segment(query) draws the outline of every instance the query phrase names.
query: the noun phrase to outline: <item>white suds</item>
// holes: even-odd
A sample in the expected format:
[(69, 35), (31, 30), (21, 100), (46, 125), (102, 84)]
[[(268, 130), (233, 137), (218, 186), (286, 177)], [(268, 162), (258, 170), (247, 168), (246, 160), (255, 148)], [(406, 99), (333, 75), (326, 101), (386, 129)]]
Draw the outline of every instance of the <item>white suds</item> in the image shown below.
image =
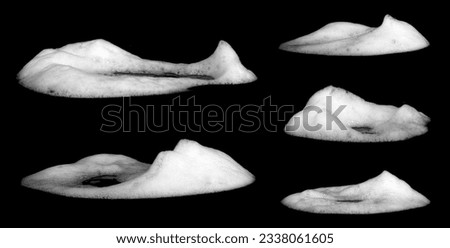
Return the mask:
[[(128, 157), (120, 155), (103, 154), (87, 157), (75, 163), (56, 166), (49, 168), (24, 178), (21, 182), (23, 186), (60, 195), (85, 198), (105, 198), (114, 199), (137, 198), (156, 198), (210, 193), (234, 189), (246, 186), (254, 181), (254, 176), (223, 152), (203, 146), (194, 141), (180, 140), (174, 150), (159, 153), (152, 165), (145, 164)], [(86, 182), (99, 181), (103, 178), (108, 178), (116, 180), (117, 184), (101, 187)]]
[(307, 212), (327, 214), (370, 214), (400, 211), (410, 209), (422, 207), (427, 205), (431, 202), (427, 198), (410, 187), (407, 183), (388, 172), (384, 171), (383, 173), (376, 177), (360, 184), (347, 186), (331, 187), (306, 190), (300, 193), (292, 194), (281, 201), (286, 206), (293, 209)]
[(330, 86), (317, 92), (311, 97), (303, 110), (292, 117), (285, 128), (285, 132), (291, 135), (315, 139), (355, 142), (373, 142), (396, 141), (408, 139), (426, 133), (429, 120), (427, 116), (408, 105), (404, 105), (399, 108), (388, 105), (379, 105), (368, 102), (357, 96), (343, 89)]
[(70, 44), (58, 49), (45, 49), (33, 58), (18, 74), (18, 79), (23, 86), (41, 93), (69, 97), (93, 98), (98, 97), (116, 97), (159, 94), (164, 94), (182, 91), (194, 86), (213, 84), (238, 84), (251, 82), (256, 80), (256, 76), (241, 64), (238, 56), (228, 43), (220, 41), (216, 50), (210, 57), (200, 62), (189, 64), (176, 64), (142, 59), (104, 40), (99, 39), (92, 41)]
[(381, 26), (377, 28), (368, 27), (360, 24), (345, 22), (339, 22), (331, 23), (312, 33), (280, 45), (280, 49), (292, 52), (314, 54), (344, 56), (360, 56), (377, 55), (406, 52), (417, 50), (427, 47), (429, 43), (414, 27), (405, 22), (397, 20), (389, 15), (386, 15)]

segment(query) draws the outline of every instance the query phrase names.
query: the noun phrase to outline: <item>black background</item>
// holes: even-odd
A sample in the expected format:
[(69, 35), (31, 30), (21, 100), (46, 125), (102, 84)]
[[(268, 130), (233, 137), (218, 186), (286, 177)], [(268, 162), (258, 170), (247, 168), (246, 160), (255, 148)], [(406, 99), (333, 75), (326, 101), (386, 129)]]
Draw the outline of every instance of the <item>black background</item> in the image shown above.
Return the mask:
[[(294, 3), (260, 4), (256, 5), (227, 2), (204, 4), (133, 4), (109, 5), (78, 4), (47, 6), (26, 6), (11, 19), (8, 55), (12, 56), (8, 63), (4, 109), (5, 160), (3, 164), (4, 199), (3, 204), (7, 217), (2, 220), (1, 227), (441, 227), (448, 226), (448, 188), (446, 180), (446, 134), (444, 130), (445, 98), (438, 96), (445, 82), (442, 50), (439, 44), (445, 40), (440, 30), (442, 16), (436, 14), (439, 7), (374, 3), (356, 5), (341, 3), (331, 6), (323, 2), (313, 5), (298, 1)], [(105, 133), (100, 131), (102, 120), (101, 111), (107, 104), (122, 104), (122, 98), (98, 99), (77, 99), (49, 96), (25, 89), (16, 82), (16, 73), (43, 48), (57, 48), (67, 44), (101, 38), (145, 59), (190, 63), (204, 59), (212, 53), (221, 39), (227, 41), (239, 55), (243, 65), (257, 74), (258, 80), (250, 84), (198, 87), (182, 93), (131, 98), (132, 103), (143, 106), (169, 104), (177, 97), (184, 101), (193, 96), (199, 105), (217, 104), (224, 108), (234, 104), (262, 105), (263, 99), (270, 96), (274, 106), (293, 105), (299, 112), (313, 93), (329, 85), (341, 87), (371, 102), (400, 106), (406, 103), (431, 117), (428, 134), (405, 141), (389, 143), (358, 144), (311, 140), (286, 135), (282, 130), (287, 120), (275, 120), (278, 132), (269, 132), (262, 129), (255, 132), (180, 132), (173, 130), (161, 133), (138, 132), (135, 125), (130, 132)], [(67, 198), (20, 187), (21, 178), (51, 166), (74, 162), (86, 156), (101, 153), (122, 154), (150, 164), (159, 151), (172, 149), (181, 138), (192, 139), (202, 144), (225, 152), (256, 176), (255, 183), (245, 188), (214, 194), (158, 199), (124, 200), (100, 200)], [(316, 30), (329, 22), (348, 21), (375, 27), (380, 25), (385, 14), (410, 23), (429, 40), (432, 46), (416, 52), (370, 57), (334, 57), (307, 55), (285, 52), (278, 49), (280, 44)], [(288, 209), (279, 202), (288, 195), (311, 188), (359, 183), (375, 176), (386, 170), (402, 179), (431, 200), (431, 204), (423, 208), (395, 213), (368, 215), (316, 215)], [(235, 128), (244, 123), (236, 120)]]

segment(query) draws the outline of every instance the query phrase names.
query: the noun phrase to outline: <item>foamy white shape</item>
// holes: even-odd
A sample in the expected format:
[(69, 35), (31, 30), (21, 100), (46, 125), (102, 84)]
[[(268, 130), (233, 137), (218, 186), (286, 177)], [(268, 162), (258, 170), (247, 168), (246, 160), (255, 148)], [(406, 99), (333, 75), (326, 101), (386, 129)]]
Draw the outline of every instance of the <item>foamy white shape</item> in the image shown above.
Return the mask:
[[(405, 104), (399, 108), (389, 105), (379, 105), (366, 101), (359, 97), (343, 89), (329, 86), (314, 94), (309, 100), (303, 110), (293, 116), (285, 127), (285, 132), (291, 135), (308, 138), (325, 140), (355, 142), (375, 142), (396, 141), (408, 139), (426, 133), (428, 129), (426, 125), (430, 120), (427, 116), (410, 106)], [(327, 108), (327, 97), (330, 104), (332, 108)]]
[(178, 64), (142, 59), (102, 39), (92, 41), (70, 44), (58, 49), (45, 49), (37, 55), (19, 72), (18, 77), (20, 83), (27, 88), (46, 94), (70, 97), (114, 97), (161, 94), (183, 91), (194, 86), (210, 84), (238, 84), (251, 82), (256, 80), (256, 76), (242, 65), (238, 56), (228, 43), (221, 41), (213, 54), (208, 58), (200, 62), (189, 64)]
[(346, 22), (337, 22), (331, 23), (312, 33), (280, 45), (280, 49), (292, 52), (312, 54), (350, 56), (360, 56), (377, 55), (406, 52), (417, 50), (427, 47), (429, 43), (414, 27), (405, 22), (397, 20), (389, 15), (386, 15), (381, 26), (374, 28), (358, 24)]
[(305, 191), (291, 195), (282, 200), (283, 204), (290, 208), (302, 211), (315, 213), (328, 214), (370, 214), (400, 211), (410, 209), (422, 207), (427, 205), (431, 202), (427, 198), (410, 187), (407, 183), (388, 172), (384, 171), (383, 173), (376, 177), (360, 184), (347, 186), (320, 188)]
[[(67, 164), (55, 166), (26, 177), (22, 181), (23, 186), (51, 193), (73, 197), (121, 199), (132, 198), (154, 198), (180, 196), (210, 193), (235, 189), (251, 184), (254, 180), (254, 176), (242, 167), (229, 156), (223, 152), (203, 146), (194, 141), (181, 139), (173, 151), (160, 152), (152, 164), (146, 164), (125, 156), (119, 155), (103, 154), (87, 157), (73, 164)], [(99, 180), (108, 177), (113, 178), (120, 183), (103, 187), (98, 187), (82, 183), (88, 180)]]

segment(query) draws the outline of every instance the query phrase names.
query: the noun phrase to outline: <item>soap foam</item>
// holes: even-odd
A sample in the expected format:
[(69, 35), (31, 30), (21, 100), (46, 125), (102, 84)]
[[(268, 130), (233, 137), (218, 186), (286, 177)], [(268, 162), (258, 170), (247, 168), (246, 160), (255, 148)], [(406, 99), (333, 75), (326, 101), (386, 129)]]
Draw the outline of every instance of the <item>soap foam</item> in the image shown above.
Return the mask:
[[(73, 197), (121, 199), (132, 198), (149, 198), (170, 197), (219, 192), (243, 187), (254, 182), (254, 176), (223, 152), (203, 146), (194, 141), (186, 140), (181, 140), (173, 151), (166, 151), (158, 154), (152, 165), (143, 163), (131, 158), (122, 155), (102, 154), (87, 157), (75, 163), (56, 166), (49, 168), (24, 178), (21, 182), (23, 186), (56, 194)], [(89, 179), (102, 176), (111, 176), (117, 180), (119, 184), (103, 187), (97, 187), (90, 185), (84, 185), (83, 182)]]

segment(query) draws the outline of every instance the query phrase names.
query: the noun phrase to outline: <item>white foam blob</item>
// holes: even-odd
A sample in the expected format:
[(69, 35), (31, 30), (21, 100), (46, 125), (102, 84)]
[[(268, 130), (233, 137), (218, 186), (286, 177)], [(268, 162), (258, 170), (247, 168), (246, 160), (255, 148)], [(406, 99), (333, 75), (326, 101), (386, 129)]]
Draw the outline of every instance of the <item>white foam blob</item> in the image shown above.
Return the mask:
[[(75, 163), (55, 166), (26, 177), (22, 181), (23, 186), (47, 192), (71, 197), (120, 199), (133, 198), (154, 198), (180, 196), (209, 193), (230, 190), (246, 186), (254, 181), (254, 176), (242, 167), (229, 156), (222, 152), (211, 148), (205, 147), (194, 141), (181, 139), (173, 151), (160, 152), (152, 164), (146, 164), (122, 155), (102, 154), (84, 158)], [(98, 182), (108, 178), (116, 180), (116, 184), (102, 187), (98, 187)]]
[(256, 80), (256, 76), (242, 65), (236, 53), (226, 41), (220, 41), (216, 50), (210, 57), (197, 63), (185, 64), (178, 64), (142, 59), (102, 39), (92, 41), (70, 44), (58, 49), (45, 49), (33, 58), (18, 74), (19, 81), (23, 86), (41, 93), (69, 97), (114, 97), (163, 94), (182, 91), (194, 86), (210, 84), (238, 84), (251, 82)]
[[(325, 140), (355, 142), (377, 142), (396, 141), (408, 139), (426, 133), (428, 129), (426, 126), (430, 119), (427, 116), (410, 106), (405, 104), (399, 108), (391, 105), (379, 105), (366, 101), (359, 97), (343, 89), (329, 86), (314, 94), (307, 103), (304, 109), (292, 117), (285, 127), (285, 132), (291, 135), (308, 138)], [(332, 107), (327, 107), (327, 102)]]
[(405, 52), (417, 50), (427, 47), (429, 43), (414, 27), (405, 22), (397, 20), (389, 15), (386, 15), (380, 27), (374, 28), (358, 24), (346, 22), (337, 22), (331, 23), (312, 33), (282, 44), (280, 45), (280, 49), (292, 52), (312, 54), (348, 56), (359, 56), (378, 55)]
[(321, 188), (306, 190), (300, 193), (292, 194), (281, 201), (287, 207), (297, 210), (308, 212), (326, 214), (370, 214), (400, 211), (410, 209), (422, 207), (427, 205), (431, 202), (427, 198), (410, 187), (407, 183), (388, 172), (384, 171), (383, 173), (376, 177), (356, 185), (333, 187)]

